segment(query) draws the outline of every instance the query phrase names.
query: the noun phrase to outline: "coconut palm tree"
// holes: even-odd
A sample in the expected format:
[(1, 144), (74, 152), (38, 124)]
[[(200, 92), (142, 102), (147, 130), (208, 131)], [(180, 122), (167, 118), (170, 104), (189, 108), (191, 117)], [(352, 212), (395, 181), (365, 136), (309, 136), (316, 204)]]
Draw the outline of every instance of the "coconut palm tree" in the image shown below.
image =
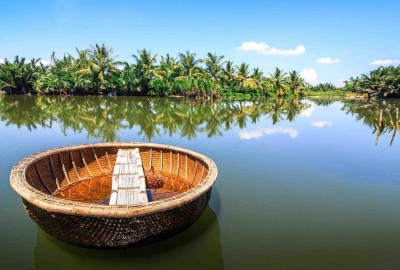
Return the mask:
[(181, 53), (179, 53), (180, 61), (179, 61), (182, 67), (182, 69), (181, 76), (192, 77), (199, 77), (202, 73), (202, 68), (198, 65), (201, 61), (197, 59), (196, 58), (196, 53), (187, 51), (186, 52), (185, 54)]
[(10, 94), (20, 93), (25, 94), (29, 92), (33, 91), (33, 86), (35, 81), (38, 76), (40, 70), (38, 66), (39, 59), (32, 59), (29, 63), (25, 63), (25, 58), (23, 57), (16, 56), (13, 63), (9, 62), (6, 58), (4, 64), (0, 64), (0, 81), (2, 85), (2, 89), (6, 90)]
[(140, 64), (143, 71), (146, 76), (153, 76), (155, 73), (156, 66), (156, 62), (157, 54), (153, 55), (152, 56), (151, 51), (147, 51), (146, 49), (141, 49), (143, 50), (138, 50), (138, 55), (132, 55), (136, 61), (136, 64)]
[(345, 81), (345, 85), (344, 89), (348, 91), (352, 91), (368, 95), (368, 97), (400, 97), (400, 66), (396, 67), (392, 66), (386, 67), (380, 67), (372, 71), (368, 74), (364, 74), (359, 77), (351, 78), (347, 81)]
[(288, 77), (287, 80), (287, 84), (291, 92), (297, 95), (299, 94), (304, 85), (304, 82), (298, 71), (293, 71), (291, 72), (290, 72)]
[(227, 61), (224, 68), (222, 69), (220, 78), (221, 76), (222, 81), (232, 89), (238, 82), (238, 81), (235, 74), (236, 71), (232, 61)]
[(254, 67), (253, 72), (251, 76), (252, 77), (257, 81), (258, 81), (258, 82), (262, 80), (263, 76), (263, 73), (260, 68), (255, 68)]
[(176, 77), (178, 77), (182, 70), (182, 68), (180, 65), (178, 60), (168, 54), (165, 56), (167, 57), (161, 56), (161, 59), (159, 67), (157, 68), (156, 75), (159, 78), (161, 78), (168, 81), (168, 82), (172, 82)]
[(136, 61), (136, 64), (134, 65), (136, 78), (138, 79), (137, 90), (139, 92), (143, 95), (147, 95), (151, 89), (151, 81), (156, 75), (156, 60), (157, 54), (153, 55), (150, 53), (152, 52), (145, 49), (142, 50), (138, 50), (138, 55), (132, 55)]
[(77, 62), (79, 69), (76, 73), (80, 75), (78, 80), (87, 79), (91, 80), (92, 86), (92, 91), (96, 92), (101, 89), (105, 89), (107, 82), (107, 77), (115, 66), (115, 58), (118, 56), (112, 56), (113, 51), (111, 48), (107, 48), (104, 43), (103, 45), (96, 44), (95, 46), (91, 45), (91, 49), (84, 51), (79, 51), (78, 49), (79, 57)]
[(204, 63), (206, 67), (205, 70), (209, 75), (211, 77), (212, 83), (212, 89), (217, 80), (219, 80), (221, 75), (222, 75), (222, 67), (224, 63), (223, 60), (224, 56), (223, 55), (219, 56), (216, 55), (216, 53), (213, 54), (209, 52), (202, 62)]
[(239, 81), (241, 91), (243, 88), (244, 87), (253, 88), (253, 89), (257, 88), (256, 80), (251, 76), (249, 66), (248, 64), (242, 63), (241, 65), (237, 66), (236, 67), (236, 72), (237, 70), (236, 76)]
[(72, 57), (68, 55), (64, 55), (63, 59), (58, 59), (55, 55), (55, 51), (51, 56), (51, 65), (45, 66), (40, 62), (40, 73), (37, 79), (34, 84), (34, 90), (40, 94), (47, 93), (51, 93), (66, 94), (72, 89), (76, 86), (77, 80), (77, 76), (74, 74), (75, 70), (72, 66), (73, 61)]
[(279, 96), (283, 95), (286, 89), (286, 85), (285, 81), (287, 73), (278, 68), (277, 67), (275, 71), (272, 75), (270, 72), (270, 75), (272, 80), (273, 86), (276, 92), (276, 95)]

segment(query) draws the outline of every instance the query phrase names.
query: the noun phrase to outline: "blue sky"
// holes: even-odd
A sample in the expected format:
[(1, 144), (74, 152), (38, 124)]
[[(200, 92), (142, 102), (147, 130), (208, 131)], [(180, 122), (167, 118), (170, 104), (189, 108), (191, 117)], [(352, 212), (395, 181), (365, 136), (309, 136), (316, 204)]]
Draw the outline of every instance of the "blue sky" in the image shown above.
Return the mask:
[[(132, 55), (139, 49), (145, 48), (162, 55), (169, 53), (173, 55), (188, 50), (197, 52), (198, 56), (202, 57), (208, 52), (215, 52), (224, 56), (236, 64), (243, 62), (249, 63), (251, 67), (261, 67), (267, 75), (277, 66), (287, 71), (292, 70), (302, 71), (307, 80), (314, 83), (330, 81), (338, 85), (344, 79), (364, 73), (378, 66), (370, 63), (392, 63), (398, 65), (400, 58), (400, 1), (389, 0), (373, 1), (369, 0), (331, 1), (187, 1), (96, 1), (50, 0), (46, 1), (24, 0), (17, 1), (1, 0), (0, 9), (0, 59), (11, 59), (17, 54), (28, 58), (37, 57), (48, 60), (53, 50), (59, 57), (64, 53), (74, 53), (76, 47), (81, 49), (88, 48), (90, 44), (103, 43), (113, 48), (119, 60), (133, 62)], [(319, 62), (319, 58), (329, 58)]]

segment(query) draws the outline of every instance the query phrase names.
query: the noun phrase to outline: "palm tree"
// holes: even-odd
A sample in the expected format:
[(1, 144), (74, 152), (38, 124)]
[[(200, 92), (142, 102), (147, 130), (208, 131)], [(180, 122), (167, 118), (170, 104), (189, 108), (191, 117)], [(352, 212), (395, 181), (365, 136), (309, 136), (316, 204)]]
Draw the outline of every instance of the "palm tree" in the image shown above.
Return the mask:
[(40, 71), (37, 65), (40, 59), (32, 59), (27, 65), (25, 62), (25, 58), (23, 57), (16, 56), (13, 63), (9, 62), (6, 58), (4, 64), (0, 65), (0, 80), (3, 89), (7, 91), (10, 94), (19, 93), (26, 94), (28, 90), (32, 92), (34, 83)]
[(136, 64), (134, 65), (135, 71), (135, 75), (138, 80), (137, 89), (139, 93), (140, 91), (143, 95), (147, 95), (149, 93), (151, 86), (151, 81), (156, 75), (156, 61), (157, 53), (153, 56), (150, 51), (144, 50), (138, 50), (138, 55), (131, 55), (136, 59)]
[(156, 72), (156, 76), (163, 79), (169, 81), (167, 82), (172, 82), (174, 78), (176, 78), (180, 73), (182, 68), (181, 67), (178, 60), (168, 54), (165, 56), (167, 57), (161, 56), (161, 59), (160, 64)]
[(222, 61), (224, 57), (223, 55), (219, 56), (216, 55), (216, 53), (213, 54), (209, 52), (202, 62), (204, 63), (206, 67), (205, 69), (208, 73), (211, 78), (212, 82), (212, 88), (213, 88), (216, 81), (220, 79), (220, 77), (222, 74), (222, 65), (225, 63)]
[(180, 61), (182, 68), (181, 76), (192, 77), (199, 77), (201, 73), (202, 68), (197, 65), (200, 63), (200, 60), (196, 59), (196, 53), (191, 53), (188, 51), (185, 53), (187, 54), (179, 53)]
[(95, 46), (91, 46), (90, 50), (83, 51), (79, 51), (79, 57), (78, 64), (81, 68), (76, 73), (81, 75), (78, 80), (82, 80), (82, 76), (84, 77), (88, 77), (92, 80), (94, 91), (98, 91), (101, 88), (105, 88), (107, 80), (106, 78), (110, 73), (114, 69), (115, 61), (114, 61), (117, 56), (112, 56), (113, 49), (107, 48), (104, 43), (103, 45), (96, 44)]
[(62, 59), (58, 59), (55, 55), (55, 51), (51, 56), (51, 64), (45, 67), (42, 63), (40, 63), (41, 69), (40, 75), (35, 82), (35, 91), (39, 93), (43, 93), (54, 92), (60, 94), (67, 94), (70, 90), (76, 86), (77, 80), (77, 76), (73, 73), (75, 73), (75, 69), (73, 67), (73, 58), (69, 55), (64, 55)]
[(368, 95), (368, 97), (400, 97), (400, 66), (396, 67), (392, 66), (386, 67), (380, 67), (372, 71), (368, 74), (364, 74), (359, 77), (351, 78), (347, 81), (345, 81), (345, 85), (344, 89), (348, 91), (358, 92), (359, 93)]
[(289, 88), (291, 92), (297, 95), (301, 92), (300, 91), (304, 84), (304, 82), (298, 71), (293, 71), (289, 73), (289, 77), (287, 79), (287, 83)]
[(260, 68), (255, 68), (254, 67), (253, 72), (251, 76), (252, 77), (257, 81), (258, 81), (258, 82), (262, 80), (263, 76), (263, 73)]
[(238, 82), (236, 78), (235, 73), (236, 71), (232, 61), (227, 61), (224, 68), (222, 69), (221, 74), (221, 78), (223, 82), (231, 88), (233, 88), (236, 83)]
[(279, 96), (283, 95), (284, 91), (286, 88), (285, 80), (286, 78), (287, 73), (283, 72), (281, 69), (277, 68), (276, 69), (274, 73), (274, 74), (269, 73), (272, 79), (273, 86), (276, 92), (276, 95)]
[(244, 87), (253, 88), (253, 89), (257, 88), (257, 85), (255, 80), (250, 74), (249, 64), (242, 63), (240, 66), (236, 66), (237, 73), (236, 76), (239, 81), (241, 91), (243, 88)]
[(136, 60), (136, 64), (140, 64), (142, 69), (143, 69), (145, 75), (148, 76), (153, 76), (155, 72), (156, 64), (155, 66), (156, 62), (157, 54), (156, 54), (153, 56), (152, 57), (151, 51), (147, 51), (146, 49), (141, 49), (143, 50), (138, 50), (138, 55), (132, 55), (135, 59)]

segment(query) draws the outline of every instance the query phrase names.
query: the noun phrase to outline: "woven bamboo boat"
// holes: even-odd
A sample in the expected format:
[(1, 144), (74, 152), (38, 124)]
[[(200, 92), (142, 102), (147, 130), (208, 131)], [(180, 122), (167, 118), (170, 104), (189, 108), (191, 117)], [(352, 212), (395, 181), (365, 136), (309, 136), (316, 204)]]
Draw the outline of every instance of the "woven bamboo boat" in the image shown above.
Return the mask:
[[(22, 198), (23, 204), (27, 213), (43, 230), (60, 240), (81, 245), (103, 247), (124, 246), (144, 241), (153, 240), (176, 233), (191, 225), (202, 214), (208, 203), (213, 185), (217, 176), (217, 168), (214, 162), (204, 155), (185, 149), (165, 145), (146, 143), (102, 143), (59, 148), (37, 153), (22, 160), (13, 167), (10, 178), (11, 185)], [(108, 202), (112, 188), (113, 170), (116, 165), (118, 151), (122, 149), (136, 149), (138, 147), (146, 179), (151, 173), (162, 177), (164, 184), (162, 188), (151, 190), (150, 194), (153, 200), (143, 203), (120, 205), (109, 205)]]

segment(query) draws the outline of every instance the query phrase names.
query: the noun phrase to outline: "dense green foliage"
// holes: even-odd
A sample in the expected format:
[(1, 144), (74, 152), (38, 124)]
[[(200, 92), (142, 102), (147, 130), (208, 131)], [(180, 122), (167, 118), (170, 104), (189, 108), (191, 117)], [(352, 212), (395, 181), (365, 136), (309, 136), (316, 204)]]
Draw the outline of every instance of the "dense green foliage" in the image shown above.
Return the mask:
[(12, 94), (18, 91), (25, 94), (27, 91), (31, 91), (35, 82), (37, 78), (37, 75), (40, 69), (37, 66), (38, 60), (32, 59), (30, 63), (26, 63), (24, 58), (20, 58), (17, 56), (12, 64), (6, 59), (4, 64), (0, 64), (0, 89), (8, 90), (8, 93)]
[(314, 86), (312, 86), (310, 90), (313, 91), (320, 92), (335, 91), (339, 89), (334, 85), (335, 84), (330, 83), (321, 83)]
[(365, 95), (369, 97), (400, 97), (400, 66), (381, 67), (361, 76), (347, 80), (344, 88), (338, 88), (331, 83), (321, 83), (314, 86), (307, 84), (297, 71), (287, 73), (278, 68), (267, 76), (258, 68), (251, 69), (246, 62), (236, 66), (230, 61), (225, 61), (225, 56), (209, 53), (203, 58), (198, 58), (194, 52), (179, 53), (176, 58), (168, 55), (160, 57), (144, 49), (133, 55), (134, 63), (130, 63), (117, 61), (112, 49), (105, 46), (96, 44), (89, 49), (83, 50), (76, 49), (76, 55), (65, 54), (60, 60), (53, 52), (50, 61), (40, 61), (40, 59), (33, 59), (29, 62), (18, 56), (12, 62), (5, 59), (4, 63), (0, 63), (0, 90), (4, 90), (9, 94), (19, 94), (34, 93), (44, 95), (50, 94), (67, 95), (94, 95), (111, 93), (121, 95), (161, 96), (178, 95), (190, 97), (201, 97), (211, 99), (224, 96), (247, 98), (252, 97), (269, 97), (274, 96), (283, 97), (309, 95), (327, 95), (340, 96), (350, 92)]
[(347, 81), (345, 81), (345, 85), (344, 90), (368, 95), (368, 97), (400, 97), (400, 66), (396, 67), (392, 66), (386, 67), (380, 67), (372, 71), (368, 74), (364, 74), (359, 77), (351, 78)]
[(267, 76), (258, 68), (251, 70), (248, 64), (235, 65), (230, 61), (225, 61), (225, 56), (209, 53), (201, 60), (192, 52), (180, 53), (176, 58), (169, 55), (159, 57), (144, 49), (133, 55), (134, 63), (121, 62), (117, 61), (112, 49), (97, 44), (89, 49), (83, 50), (76, 49), (76, 57), (68, 54), (59, 59), (53, 53), (49, 64), (45, 65), (37, 59), (26, 63), (24, 58), (16, 57), (13, 63), (6, 59), (4, 64), (0, 64), (0, 88), (10, 94), (26, 93), (49, 94), (70, 94), (81, 95), (90, 94), (94, 95), (112, 93), (120, 95), (151, 95), (155, 96), (182, 95), (190, 97), (200, 97), (213, 98), (221, 96), (298, 96), (307, 85), (296, 70), (288, 74), (277, 68), (274, 73)]

